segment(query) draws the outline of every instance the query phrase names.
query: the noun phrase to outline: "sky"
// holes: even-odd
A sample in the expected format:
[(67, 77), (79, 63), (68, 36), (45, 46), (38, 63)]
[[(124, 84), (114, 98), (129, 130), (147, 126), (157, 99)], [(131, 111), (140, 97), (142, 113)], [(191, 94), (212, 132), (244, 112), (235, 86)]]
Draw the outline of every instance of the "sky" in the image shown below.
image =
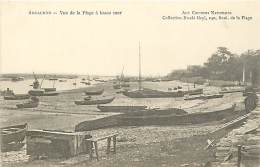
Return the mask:
[[(139, 41), (140, 43), (140, 51), (142, 62), (142, 75), (165, 75), (175, 69), (182, 69), (189, 65), (202, 65), (216, 51), (218, 46), (225, 46), (231, 51), (238, 54), (244, 52), (248, 49), (259, 49), (260, 39), (260, 16), (259, 14), (260, 2), (255, 1), (245, 2), (241, 1), (233, 2), (219, 2), (215, 1), (207, 2), (203, 1), (197, 2), (152, 2), (145, 1), (141, 2), (76, 2), (40, 2), (36, 3), (28, 2), (6, 2), (1, 4), (0, 23), (0, 37), (1, 41), (0, 46), (0, 73), (32, 73), (33, 71), (37, 73), (64, 73), (98, 75), (119, 75), (124, 67), (124, 75), (138, 75), (138, 69)], [(252, 16), (253, 19), (249, 21), (244, 20), (226, 21), (191, 21), (163, 20), (162, 16), (181, 16), (182, 11), (231, 11), (233, 16)], [(60, 11), (122, 11), (121, 15), (92, 16), (82, 15), (59, 15)], [(29, 11), (47, 11), (59, 13), (56, 15), (28, 15)]]

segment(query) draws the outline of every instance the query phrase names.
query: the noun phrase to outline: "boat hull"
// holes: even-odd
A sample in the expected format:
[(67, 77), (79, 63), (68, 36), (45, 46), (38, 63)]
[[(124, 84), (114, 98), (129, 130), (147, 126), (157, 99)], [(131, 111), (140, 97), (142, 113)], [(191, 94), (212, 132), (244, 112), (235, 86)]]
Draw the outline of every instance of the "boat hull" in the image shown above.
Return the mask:
[(102, 106), (100, 105), (96, 107), (102, 112), (125, 112), (138, 111), (143, 110), (147, 108), (147, 106)]
[(103, 104), (107, 104), (112, 102), (115, 98), (115, 97), (107, 99), (94, 100), (90, 100), (76, 101), (75, 102), (76, 105), (92, 105)]
[(218, 121), (224, 119), (228, 117), (237, 115), (239, 113), (235, 111), (234, 112), (235, 106), (235, 105), (231, 107), (223, 110), (201, 113), (195, 113), (179, 115), (174, 114), (164, 115), (140, 116), (122, 115), (121, 119), (119, 121), (119, 125), (124, 126), (136, 126), (155, 125), (176, 125), (195, 124), (204, 123), (212, 121)]
[(102, 90), (92, 91), (85, 91), (85, 95), (99, 95), (103, 94), (104, 90), (103, 88)]
[(129, 91), (124, 91), (123, 94), (128, 97), (133, 98), (161, 98), (178, 97), (183, 97), (184, 95), (185, 94), (181, 91), (175, 92), (166, 92), (154, 90), (146, 89), (145, 90)]
[(214, 95), (205, 95), (193, 97), (188, 97), (183, 100), (194, 100), (198, 99), (201, 100), (214, 99), (219, 98), (223, 98), (224, 94), (218, 94)]
[(12, 126), (1, 128), (1, 145), (4, 144), (2, 145), (7, 145), (9, 143), (13, 143), (11, 142), (17, 143), (22, 142), (25, 138), (27, 128), (27, 124), (25, 124), (21, 125)]
[(29, 102), (27, 103), (17, 104), (17, 106), (16, 104), (17, 108), (34, 108), (38, 107), (39, 103), (40, 102)]
[(30, 97), (30, 95), (26, 94), (15, 94), (17, 95), (9, 96), (4, 96), (4, 100), (18, 100), (29, 99)]

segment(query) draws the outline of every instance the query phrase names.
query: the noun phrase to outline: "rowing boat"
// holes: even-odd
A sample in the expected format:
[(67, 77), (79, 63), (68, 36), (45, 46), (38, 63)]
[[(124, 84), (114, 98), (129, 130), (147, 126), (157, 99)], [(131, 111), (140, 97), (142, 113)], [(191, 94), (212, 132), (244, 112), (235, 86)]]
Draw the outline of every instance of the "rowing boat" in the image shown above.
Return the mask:
[(210, 95), (206, 95), (194, 96), (184, 98), (184, 100), (194, 100), (199, 99), (203, 100), (210, 99), (221, 98), (225, 95), (223, 94), (214, 94)]
[(14, 95), (4, 96), (4, 100), (18, 100), (29, 99), (30, 97), (30, 95), (26, 94), (16, 94)]
[(110, 103), (116, 98), (114, 97), (105, 97), (101, 98), (97, 98), (88, 100), (79, 101), (75, 101), (75, 104), (78, 105), (90, 105), (105, 104)]
[(22, 142), (24, 140), (27, 128), (27, 123), (24, 123), (26, 124), (11, 126), (1, 128), (1, 144), (5, 145), (9, 143), (14, 143), (12, 142), (17, 143)]
[(138, 111), (143, 110), (147, 108), (148, 107), (143, 105), (139, 106), (135, 106), (131, 105), (133, 106), (129, 105), (124, 106), (116, 105), (118, 106), (114, 105), (98, 105), (97, 108), (102, 112), (125, 112)]
[(19, 108), (34, 108), (38, 107), (39, 103), (38, 101), (30, 101), (30, 102), (18, 104), (16, 105), (18, 109)]
[(126, 114), (121, 117), (118, 124), (120, 126), (134, 126), (155, 125), (177, 125), (190, 124), (194, 124), (205, 123), (211, 121), (218, 121), (224, 119), (225, 119), (231, 116), (233, 117), (236, 115), (240, 114), (239, 112), (235, 111), (235, 105), (232, 105), (232, 106), (222, 110), (207, 112), (188, 113), (184, 114), (177, 115), (174, 113), (172, 114), (169, 112), (165, 114), (154, 114), (138, 115), (134, 115)]
[(99, 95), (103, 94), (104, 90), (105, 89), (101, 89), (99, 90), (91, 90), (85, 91), (85, 94), (88, 95)]

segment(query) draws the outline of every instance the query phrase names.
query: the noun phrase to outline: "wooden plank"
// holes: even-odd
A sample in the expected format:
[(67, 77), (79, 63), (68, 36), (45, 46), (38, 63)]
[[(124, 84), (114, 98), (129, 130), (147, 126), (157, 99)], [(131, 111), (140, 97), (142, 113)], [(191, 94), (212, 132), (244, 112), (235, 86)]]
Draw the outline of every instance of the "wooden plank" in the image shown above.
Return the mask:
[(85, 140), (89, 141), (94, 141), (92, 142), (100, 141), (106, 139), (111, 138), (118, 135), (118, 133), (113, 134), (104, 136), (97, 137), (88, 139)]

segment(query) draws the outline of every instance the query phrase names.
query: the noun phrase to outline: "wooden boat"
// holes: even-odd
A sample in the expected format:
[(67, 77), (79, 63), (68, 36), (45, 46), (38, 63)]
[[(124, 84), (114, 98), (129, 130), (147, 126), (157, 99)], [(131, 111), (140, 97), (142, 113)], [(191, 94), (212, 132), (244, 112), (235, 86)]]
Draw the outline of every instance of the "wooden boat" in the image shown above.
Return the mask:
[(122, 87), (130, 87), (130, 84), (126, 83), (122, 83), (121, 86)]
[(15, 105), (18, 107), (16, 108), (34, 108), (38, 107), (39, 103), (38, 101), (31, 101), (29, 102)]
[(244, 89), (234, 89), (232, 90), (223, 90), (218, 93), (222, 94), (231, 93), (244, 92)]
[(44, 94), (45, 90), (43, 89), (32, 89), (34, 90), (29, 90), (28, 93), (29, 95), (34, 96), (40, 96)]
[(53, 92), (45, 92), (41, 95), (38, 96), (56, 96), (60, 94), (59, 92), (55, 91)]
[(1, 144), (5, 145), (9, 143), (17, 143), (22, 142), (25, 138), (26, 133), (27, 129), (27, 123), (24, 123), (26, 124), (11, 126), (1, 128)]
[(152, 115), (151, 114), (138, 116), (127, 114), (122, 115), (118, 123), (119, 126), (134, 126), (155, 125), (175, 125), (190, 124), (194, 124), (205, 123), (211, 121), (218, 121), (232, 116), (233, 117), (241, 113), (234, 110), (236, 105), (232, 105), (232, 106), (222, 110), (207, 112), (200, 112), (196, 113), (184, 114), (177, 115), (174, 113), (172, 114), (169, 112), (163, 115), (158, 114)]
[(91, 100), (92, 97), (90, 96), (88, 96), (84, 98), (85, 101), (90, 100)]
[(110, 103), (116, 98), (114, 97), (108, 97), (110, 98), (106, 97), (102, 97), (104, 98), (98, 98), (87, 100), (79, 101), (75, 101), (75, 104), (78, 105), (90, 105), (105, 104)]
[(24, 79), (24, 77), (15, 77), (10, 80), (15, 82), (16, 81), (23, 81)]
[(51, 92), (56, 91), (56, 88), (41, 88), (46, 92)]
[(138, 111), (143, 110), (147, 108), (147, 106), (142, 106), (144, 105), (138, 106), (130, 106), (132, 105), (124, 106), (113, 106), (109, 105), (111, 106), (107, 105), (98, 105), (97, 108), (102, 112), (123, 112)]
[(55, 96), (59, 95), (59, 92), (55, 91), (49, 91), (45, 92), (44, 89), (33, 89), (35, 90), (30, 90), (28, 93), (32, 96)]
[(203, 90), (201, 87), (200, 89), (196, 89), (185, 91), (183, 91), (186, 96), (186, 94), (191, 95), (196, 95), (203, 94)]
[(205, 95), (203, 96), (205, 100), (206, 99), (212, 99), (219, 98), (223, 98), (224, 95), (222, 94), (216, 94), (212, 95)]
[(91, 90), (85, 91), (85, 94), (88, 95), (99, 95), (103, 94), (104, 90), (105, 89), (101, 89), (99, 90)]
[(163, 98), (178, 97), (182, 97), (184, 96), (184, 92), (182, 91), (177, 91), (173, 92), (169, 91), (168, 92), (164, 91), (154, 90), (145, 88), (145, 89), (129, 91), (124, 91), (123, 93), (124, 95), (129, 97), (132, 98)]
[(156, 108), (152, 109), (146, 109), (138, 111), (135, 111), (127, 112), (123, 115), (126, 116), (154, 116), (169, 115), (169, 114), (173, 115), (173, 114), (177, 115), (181, 115), (188, 114), (187, 112), (182, 109), (174, 108)]
[(206, 95), (194, 96), (184, 98), (184, 100), (190, 100), (203, 99), (201, 100), (210, 99), (221, 98), (225, 95), (223, 94), (214, 94), (210, 95)]
[[(176, 125), (197, 124), (204, 123), (212, 121), (219, 121), (224, 119), (227, 120), (235, 118), (233, 117), (238, 117), (247, 113), (235, 110), (235, 104), (230, 107), (226, 108), (222, 110), (215, 111), (202, 113), (193, 113), (189, 114), (184, 111), (180, 109), (159, 109), (153, 110), (149, 109), (143, 110), (144, 109), (138, 110), (132, 110), (132, 112), (128, 112), (117, 115), (113, 115), (99, 119), (84, 121), (80, 123), (75, 126), (75, 131), (88, 131), (110, 127), (127, 126), (147, 126), (154, 125), (167, 126)], [(125, 111), (131, 107), (129, 106), (105, 106), (107, 108), (103, 108), (104, 106), (98, 106), (98, 108), (113, 112), (120, 111)]]
[(121, 87), (121, 85), (119, 84), (114, 84), (113, 87), (115, 89), (120, 89)]
[(84, 81), (83, 81), (79, 82), (86, 85), (90, 85), (92, 83)]
[(30, 95), (28, 94), (16, 94), (14, 95), (8, 96), (4, 96), (4, 100), (18, 100), (29, 99), (30, 97)]

